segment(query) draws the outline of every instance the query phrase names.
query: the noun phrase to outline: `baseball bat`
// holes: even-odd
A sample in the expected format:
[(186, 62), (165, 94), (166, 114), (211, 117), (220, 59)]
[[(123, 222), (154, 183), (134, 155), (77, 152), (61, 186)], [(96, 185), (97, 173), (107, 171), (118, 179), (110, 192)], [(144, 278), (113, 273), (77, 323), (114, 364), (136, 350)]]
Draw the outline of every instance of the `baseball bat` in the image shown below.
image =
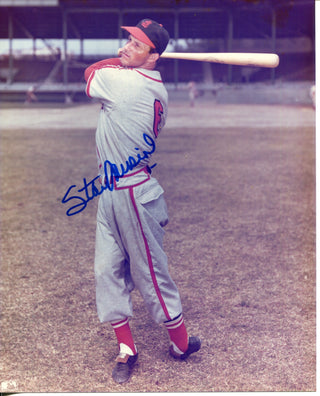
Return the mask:
[(269, 53), (189, 53), (165, 52), (160, 56), (163, 58), (173, 59), (190, 60), (219, 63), (234, 65), (247, 66), (252, 66), (274, 68), (278, 66), (279, 62), (279, 57), (277, 54)]

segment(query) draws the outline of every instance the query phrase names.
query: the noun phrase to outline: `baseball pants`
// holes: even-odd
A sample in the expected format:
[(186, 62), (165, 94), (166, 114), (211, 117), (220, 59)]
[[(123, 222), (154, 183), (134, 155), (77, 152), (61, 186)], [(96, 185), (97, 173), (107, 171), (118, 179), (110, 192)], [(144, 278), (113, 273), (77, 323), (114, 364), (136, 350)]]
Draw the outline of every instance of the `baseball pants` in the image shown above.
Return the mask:
[(182, 312), (181, 302), (178, 290), (169, 273), (168, 268), (167, 257), (163, 249), (164, 226), (168, 223), (167, 207), (163, 195), (163, 191), (157, 180), (153, 178), (143, 169), (132, 176), (121, 179), (116, 183), (113, 191), (105, 190), (99, 200), (97, 218), (95, 262), (96, 298), (98, 315), (101, 322), (107, 322), (124, 319), (133, 316), (133, 310), (130, 292), (136, 287), (139, 291), (154, 321), (159, 324), (174, 318)]

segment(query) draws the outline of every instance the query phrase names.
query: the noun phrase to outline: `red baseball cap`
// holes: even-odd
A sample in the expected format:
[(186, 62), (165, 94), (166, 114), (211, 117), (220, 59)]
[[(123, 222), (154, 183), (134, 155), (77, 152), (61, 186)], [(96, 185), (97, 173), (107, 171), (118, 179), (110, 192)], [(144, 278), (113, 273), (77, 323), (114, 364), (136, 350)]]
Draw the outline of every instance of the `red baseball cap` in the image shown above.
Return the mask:
[(150, 19), (142, 19), (137, 25), (133, 27), (129, 26), (122, 26), (122, 28), (129, 32), (133, 36), (139, 40), (153, 48), (161, 55), (166, 48), (170, 38), (168, 33), (166, 29), (160, 24)]

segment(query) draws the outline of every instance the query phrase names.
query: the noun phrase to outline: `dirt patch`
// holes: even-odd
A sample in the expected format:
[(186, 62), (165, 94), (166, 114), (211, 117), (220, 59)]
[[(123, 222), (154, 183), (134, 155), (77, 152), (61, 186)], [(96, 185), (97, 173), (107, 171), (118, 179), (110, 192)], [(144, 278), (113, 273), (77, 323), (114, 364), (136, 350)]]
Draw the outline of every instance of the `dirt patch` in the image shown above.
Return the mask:
[[(129, 383), (121, 386), (112, 382), (111, 373), (117, 348), (112, 329), (107, 325), (100, 325), (96, 316), (93, 270), (96, 200), (91, 201), (82, 213), (71, 217), (66, 216), (67, 204), (63, 205), (61, 199), (70, 185), (81, 184), (83, 177), (92, 178), (96, 175), (94, 128), (62, 128), (6, 129), (1, 132), (1, 194), (2, 198), (1, 265), (1, 392), (89, 392), (316, 391), (315, 194), (315, 133), (311, 108), (294, 107), (295, 120), (307, 118), (309, 123), (289, 122), (256, 123), (257, 115), (238, 125), (239, 106), (232, 114), (230, 107), (220, 106), (220, 115), (228, 113), (234, 125), (217, 125), (214, 119), (193, 127), (194, 119), (178, 106), (172, 107), (171, 116), (184, 114), (184, 125), (173, 120), (162, 133), (154, 160), (157, 164), (153, 174), (164, 187), (170, 218), (166, 231), (165, 244), (171, 271), (181, 293), (186, 324), (190, 334), (199, 335), (203, 343), (202, 350), (185, 362), (176, 362), (169, 357), (167, 331), (152, 322), (137, 292), (133, 292), (135, 315), (132, 321), (132, 329), (140, 354), (139, 362)], [(263, 106), (263, 118), (273, 120), (285, 107)], [(198, 118), (209, 117), (198, 109)], [(38, 117), (45, 117), (44, 113), (38, 111)], [(287, 107), (289, 113), (293, 115), (293, 108)]]

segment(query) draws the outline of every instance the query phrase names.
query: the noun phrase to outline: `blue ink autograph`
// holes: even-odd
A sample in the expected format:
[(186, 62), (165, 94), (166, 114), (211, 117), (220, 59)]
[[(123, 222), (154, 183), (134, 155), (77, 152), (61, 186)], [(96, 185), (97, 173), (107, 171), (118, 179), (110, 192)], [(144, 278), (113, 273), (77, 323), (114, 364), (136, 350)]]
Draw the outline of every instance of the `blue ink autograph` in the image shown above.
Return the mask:
[[(86, 208), (89, 201), (102, 194), (106, 190), (113, 191), (114, 187), (114, 180), (119, 181), (119, 179), (132, 170), (144, 160), (149, 158), (154, 152), (156, 148), (155, 142), (148, 134), (144, 133), (143, 137), (146, 144), (151, 147), (150, 151), (143, 151), (143, 157), (139, 152), (136, 157), (129, 156), (125, 163), (118, 166), (108, 160), (105, 161), (104, 165), (105, 185), (101, 185), (99, 189), (94, 183), (100, 178), (100, 174), (89, 182), (87, 182), (86, 178), (83, 178), (83, 187), (77, 190), (78, 193), (85, 192), (85, 198), (78, 195), (68, 196), (72, 189), (78, 187), (75, 185), (71, 185), (68, 189), (61, 202), (64, 204), (72, 201), (77, 203), (66, 211), (66, 216), (72, 216), (82, 211)], [(140, 149), (136, 148), (134, 149), (138, 151)]]

